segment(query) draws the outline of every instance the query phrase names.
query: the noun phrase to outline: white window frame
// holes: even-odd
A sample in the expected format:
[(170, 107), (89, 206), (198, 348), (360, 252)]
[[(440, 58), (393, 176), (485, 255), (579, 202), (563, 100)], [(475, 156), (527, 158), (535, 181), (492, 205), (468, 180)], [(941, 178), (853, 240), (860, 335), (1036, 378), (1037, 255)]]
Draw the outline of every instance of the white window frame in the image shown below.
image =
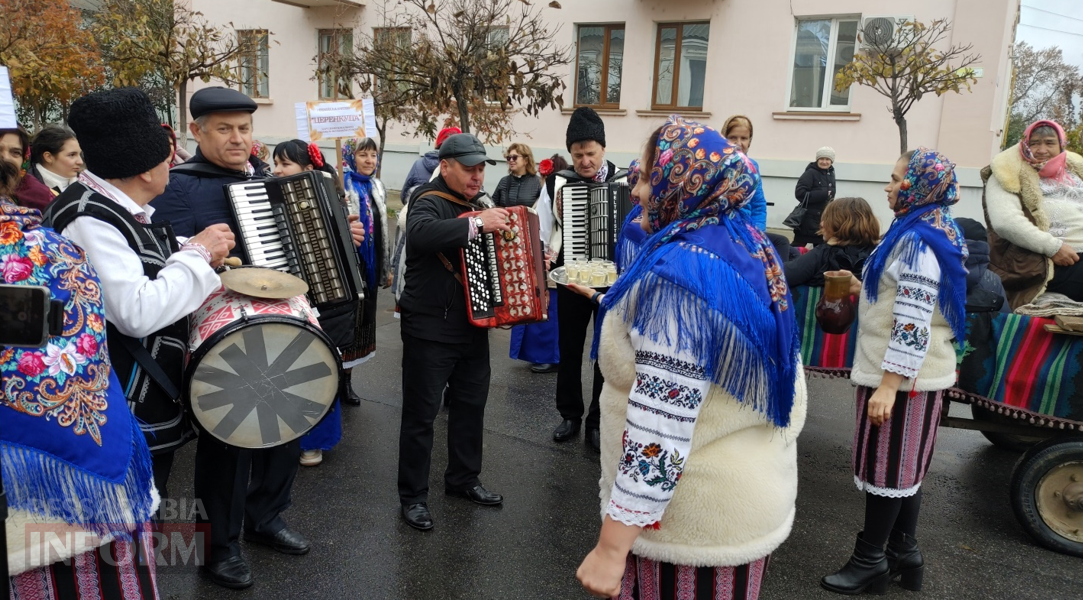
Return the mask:
[[(830, 96), (833, 85), (834, 75), (833, 71), (837, 47), (840, 22), (845, 21), (856, 21), (859, 34), (863, 15), (857, 14), (831, 16), (827, 15), (795, 17), (792, 32), (790, 49), (788, 57), (789, 65), (784, 104), (786, 112), (822, 112), (827, 113), (850, 112), (853, 102), (853, 86), (852, 84), (846, 105), (830, 105)], [(790, 100), (792, 91), (798, 33), (801, 21), (824, 20), (832, 20), (827, 62), (832, 70), (831, 75), (825, 78), (823, 96), (828, 103), (826, 107), (790, 107)], [(854, 52), (860, 51), (862, 45), (857, 41)]]

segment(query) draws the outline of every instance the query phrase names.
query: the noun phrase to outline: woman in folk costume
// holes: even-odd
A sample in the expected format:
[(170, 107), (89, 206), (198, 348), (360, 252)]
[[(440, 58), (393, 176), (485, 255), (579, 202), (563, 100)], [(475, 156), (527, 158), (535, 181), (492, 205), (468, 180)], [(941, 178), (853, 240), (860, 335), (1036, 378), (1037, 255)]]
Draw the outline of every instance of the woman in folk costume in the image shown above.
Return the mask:
[(794, 519), (797, 487), (796, 439), (805, 422), (806, 399), (791, 299), (774, 248), (739, 209), (748, 202), (760, 178), (749, 161), (717, 131), (675, 116), (649, 138), (642, 162), (644, 169), (632, 193), (643, 208), (642, 227), (649, 237), (604, 298), (599, 360), (606, 381), (601, 396), (601, 489), (603, 522), (599, 540), (576, 574), (586, 589), (599, 598), (758, 598), (769, 556), (788, 536)]
[(361, 274), (365, 287), (365, 298), (357, 318), (353, 345), (344, 351), (343, 360), (348, 389), (343, 401), (353, 405), (359, 405), (360, 401), (349, 382), (352, 368), (370, 359), (375, 352), (376, 338), (377, 289), (390, 286), (390, 249), (391, 241), (388, 231), (385, 187), (375, 175), (378, 167), (378, 146), (372, 138), (349, 139), (342, 147), (342, 152), (345, 177), (345, 190), (350, 213), (358, 215), (365, 231), (365, 237), (358, 249), (360, 260)]
[(900, 158), (885, 189), (895, 220), (865, 265), (862, 282), (852, 279), (851, 290), (861, 291), (857, 348), (851, 378), (856, 384), (856, 428), (852, 459), (856, 486), (865, 493), (866, 506), (863, 532), (859, 533), (851, 560), (839, 571), (822, 579), (823, 588), (840, 593), (883, 592), (892, 578), (899, 577), (904, 588), (921, 589), (924, 563), (914, 535), (922, 497), (922, 484), (932, 458), (945, 390), (956, 382), (956, 356), (951, 339), (965, 339), (966, 255), (965, 239), (948, 208), (958, 201), (958, 186), (953, 163), (937, 151), (921, 148)]
[(0, 351), (0, 459), (9, 509), (6, 530), (11, 597), (21, 599), (158, 599), (149, 523), (159, 501), (153, 482), (149, 450), (109, 361), (105, 332), (104, 307), (97, 276), (80, 249), (41, 224), (39, 211), (16, 206), (7, 198), (18, 171), (0, 160), (0, 270), (5, 284), (44, 286), (64, 307), (63, 333), (49, 337), (44, 348), (5, 348)]

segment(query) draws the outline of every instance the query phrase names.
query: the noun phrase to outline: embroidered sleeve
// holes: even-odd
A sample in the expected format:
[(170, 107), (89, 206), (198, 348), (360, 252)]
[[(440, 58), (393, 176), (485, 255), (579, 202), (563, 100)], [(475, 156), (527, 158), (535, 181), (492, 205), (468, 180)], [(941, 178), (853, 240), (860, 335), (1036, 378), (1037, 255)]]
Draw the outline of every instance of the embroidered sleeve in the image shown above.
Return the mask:
[(693, 430), (701, 406), (710, 386), (704, 367), (686, 353), (678, 353), (676, 349), (633, 333), (632, 339), (635, 346), (636, 379), (629, 397), (625, 429), (622, 438), (623, 447), (607, 513), (613, 519), (632, 526), (656, 528), (680, 479), (691, 447)]
[(882, 370), (899, 374), (911, 379), (917, 376), (929, 347), (931, 331), (931, 323), (936, 310), (940, 275), (940, 269), (934, 254), (925, 248), (921, 253), (915, 265), (910, 266), (901, 260), (896, 260), (888, 268), (898, 281), (893, 311), (893, 322), (887, 350), (882, 365)]

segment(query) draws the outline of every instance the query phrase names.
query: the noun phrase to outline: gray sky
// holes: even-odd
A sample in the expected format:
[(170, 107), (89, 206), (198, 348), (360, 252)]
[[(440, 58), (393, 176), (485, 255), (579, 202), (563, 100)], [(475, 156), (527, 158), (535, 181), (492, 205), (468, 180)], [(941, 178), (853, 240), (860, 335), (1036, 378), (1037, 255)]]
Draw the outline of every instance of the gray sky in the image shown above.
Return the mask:
[(1083, 67), (1083, 0), (1022, 0), (1021, 18), (1017, 32), (1017, 41), (1024, 41), (1037, 48), (1059, 46), (1063, 52), (1065, 61)]

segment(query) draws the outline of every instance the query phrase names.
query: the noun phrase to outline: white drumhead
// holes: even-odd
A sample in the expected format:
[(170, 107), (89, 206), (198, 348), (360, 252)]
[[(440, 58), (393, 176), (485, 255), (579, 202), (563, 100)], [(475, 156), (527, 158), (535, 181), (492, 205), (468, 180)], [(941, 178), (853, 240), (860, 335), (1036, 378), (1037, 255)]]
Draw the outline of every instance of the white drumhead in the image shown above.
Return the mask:
[(232, 332), (213, 345), (200, 360), (192, 375), (189, 391), (191, 413), (206, 432), (231, 445), (246, 448), (264, 448), (285, 444), (307, 433), (330, 410), (338, 389), (338, 356), (317, 333), (298, 324), (258, 321)]

